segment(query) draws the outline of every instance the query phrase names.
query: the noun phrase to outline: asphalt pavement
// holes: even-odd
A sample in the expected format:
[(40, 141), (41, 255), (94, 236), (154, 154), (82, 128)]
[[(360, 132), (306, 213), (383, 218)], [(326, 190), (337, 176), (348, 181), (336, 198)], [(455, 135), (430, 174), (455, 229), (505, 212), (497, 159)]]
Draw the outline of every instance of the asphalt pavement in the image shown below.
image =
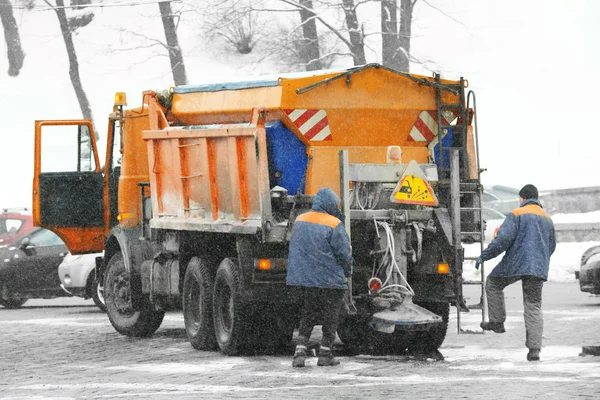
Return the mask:
[[(0, 309), (0, 399), (69, 399), (92, 398), (195, 399), (201, 398), (270, 399), (383, 399), (394, 398), (433, 399), (452, 398), (475, 399), (513, 399), (545, 397), (551, 399), (600, 398), (600, 357), (580, 355), (583, 346), (600, 345), (600, 297), (581, 293), (576, 283), (549, 283), (544, 286), (543, 306), (545, 321), (544, 345), (539, 363), (526, 362), (525, 334), (520, 283), (510, 286), (506, 292), (508, 315), (505, 334), (457, 333), (456, 312), (452, 313), (447, 339), (441, 349), (444, 361), (424, 360), (403, 356), (375, 356), (364, 354), (340, 357), (342, 364), (336, 367), (317, 367), (315, 358), (309, 359), (305, 369), (292, 369), (290, 354), (243, 357), (228, 357), (216, 352), (195, 351), (187, 341), (181, 313), (168, 313), (161, 328), (150, 338), (140, 339), (121, 336), (111, 326), (106, 315), (93, 306), (93, 302), (70, 298), (50, 300), (30, 300), (19, 310)], [(478, 310), (461, 314), (463, 329), (477, 331), (482, 313)], [(477, 302), (479, 294), (476, 288), (468, 288), (468, 304)]]

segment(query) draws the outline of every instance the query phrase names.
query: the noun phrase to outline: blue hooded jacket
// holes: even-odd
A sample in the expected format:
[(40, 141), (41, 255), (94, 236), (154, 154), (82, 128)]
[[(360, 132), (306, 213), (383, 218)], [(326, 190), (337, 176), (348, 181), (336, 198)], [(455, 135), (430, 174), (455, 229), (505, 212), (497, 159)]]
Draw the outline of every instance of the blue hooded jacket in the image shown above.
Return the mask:
[(338, 208), (339, 199), (335, 192), (328, 188), (323, 188), (318, 191), (312, 207), (312, 211), (301, 214), (295, 221), (290, 241), (286, 285), (334, 289), (347, 289), (347, 279), (351, 274), (352, 254), (348, 235), (341, 220), (342, 215)]
[(499, 264), (492, 271), (489, 276), (502, 277), (533, 276), (548, 280), (549, 260), (556, 247), (555, 230), (551, 217), (545, 212), (537, 199), (526, 199), (520, 207), (512, 211), (501, 225), (495, 238), (483, 252), (481, 256), (484, 261), (494, 258), (503, 252), (506, 252)]

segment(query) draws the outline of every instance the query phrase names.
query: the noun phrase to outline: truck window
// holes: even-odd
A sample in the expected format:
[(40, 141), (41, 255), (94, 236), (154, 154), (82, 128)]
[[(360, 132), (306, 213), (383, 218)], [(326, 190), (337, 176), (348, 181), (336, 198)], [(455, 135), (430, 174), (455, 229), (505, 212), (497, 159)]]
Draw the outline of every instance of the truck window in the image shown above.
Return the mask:
[(42, 139), (41, 144), (42, 148), (41, 169), (41, 173), (52, 172), (85, 172), (94, 171), (96, 167), (94, 160), (89, 129), (86, 125), (44, 125), (42, 128)]

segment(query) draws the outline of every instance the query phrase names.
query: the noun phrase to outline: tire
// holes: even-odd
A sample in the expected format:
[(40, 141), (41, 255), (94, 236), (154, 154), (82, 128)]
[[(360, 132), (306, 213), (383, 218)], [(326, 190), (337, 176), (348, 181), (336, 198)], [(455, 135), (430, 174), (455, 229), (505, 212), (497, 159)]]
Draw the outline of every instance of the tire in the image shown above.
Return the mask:
[(193, 257), (188, 264), (185, 274), (183, 290), (183, 313), (186, 332), (189, 341), (193, 348), (200, 350), (214, 350), (218, 349), (215, 333), (213, 319), (213, 294), (214, 280), (211, 272), (207, 267), (203, 260), (198, 257)]
[(101, 311), (106, 312), (106, 305), (104, 295), (104, 285), (101, 279), (98, 279), (93, 271), (91, 272), (88, 278), (89, 292), (91, 298), (93, 299), (94, 303)]
[(289, 354), (294, 351), (292, 342), (294, 330), (296, 323), (296, 313), (292, 311), (292, 306), (287, 305), (283, 306), (271, 304), (266, 304), (262, 303), (245, 308), (245, 323), (244, 352), (248, 354), (258, 355)]
[(0, 305), (1, 305), (8, 309), (17, 309), (21, 307), (28, 299), (29, 298), (15, 296), (5, 300), (4, 299), (0, 299)]
[(438, 325), (438, 326), (427, 331), (416, 332), (409, 345), (409, 350), (413, 352), (434, 352), (438, 350), (444, 342), (446, 335), (448, 326), (450, 307), (449, 303), (423, 302), (417, 304), (442, 317), (442, 323)]
[(217, 270), (214, 287), (213, 296), (213, 317), (216, 340), (222, 352), (227, 355), (236, 355), (242, 352), (247, 341), (245, 333), (247, 323), (251, 321), (251, 317), (245, 312), (247, 311), (242, 298), (242, 280), (237, 265), (237, 260), (233, 259), (225, 258), (221, 263)]
[(349, 315), (340, 321), (337, 332), (340, 339), (342, 341), (349, 351), (353, 352), (361, 350), (366, 342), (370, 329), (366, 321), (358, 316), (353, 315)]
[(130, 280), (130, 275), (126, 268), (120, 252), (113, 255), (109, 261), (106, 269), (104, 282), (106, 309), (109, 319), (116, 331), (124, 335), (135, 337), (145, 337), (154, 333), (160, 326), (164, 317), (164, 312), (146, 309), (137, 311), (132, 308)]

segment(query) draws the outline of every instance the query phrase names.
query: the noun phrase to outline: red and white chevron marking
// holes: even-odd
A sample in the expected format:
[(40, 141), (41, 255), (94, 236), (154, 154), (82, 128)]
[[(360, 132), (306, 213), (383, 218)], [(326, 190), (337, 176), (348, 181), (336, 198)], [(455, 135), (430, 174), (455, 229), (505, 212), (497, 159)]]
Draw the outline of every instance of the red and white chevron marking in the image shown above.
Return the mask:
[(288, 109), (284, 111), (299, 130), (306, 139), (310, 141), (317, 141), (332, 140), (332, 136), (330, 130), (326, 112), (325, 110), (295, 109)]
[[(434, 110), (427, 110), (421, 112), (418, 117), (408, 136), (407, 140), (415, 142), (431, 142), (437, 135), (438, 128), (437, 119), (437, 112)], [(451, 111), (442, 111), (442, 125), (449, 125), (457, 116)]]

